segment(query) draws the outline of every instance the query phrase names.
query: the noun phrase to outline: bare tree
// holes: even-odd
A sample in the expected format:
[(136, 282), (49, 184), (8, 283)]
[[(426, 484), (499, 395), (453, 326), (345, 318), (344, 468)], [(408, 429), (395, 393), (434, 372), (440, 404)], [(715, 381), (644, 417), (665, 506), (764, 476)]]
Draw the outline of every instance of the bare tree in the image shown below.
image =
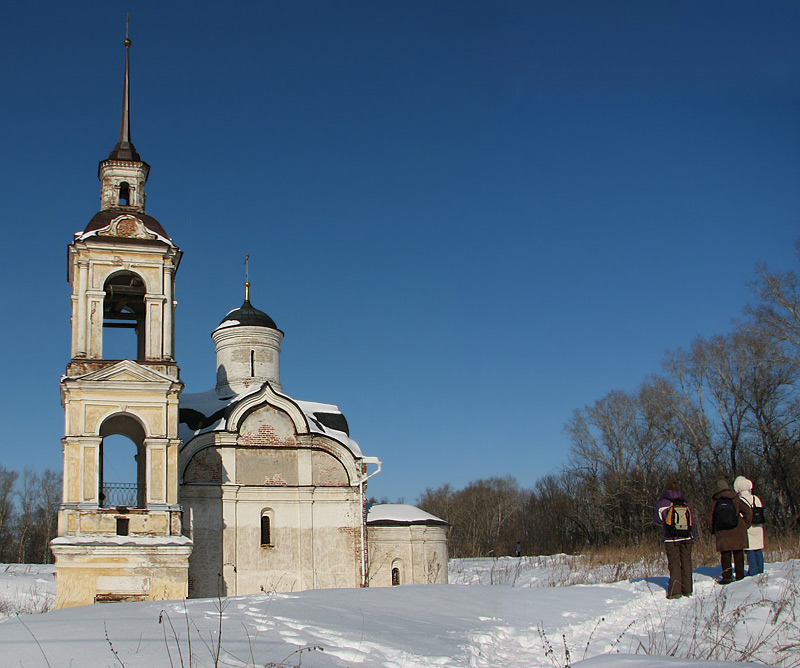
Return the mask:
[(0, 561), (7, 561), (13, 558), (9, 547), (12, 543), (11, 537), (14, 514), (14, 493), (15, 485), (18, 475), (16, 472), (7, 470), (0, 465)]
[[(757, 330), (771, 338), (778, 343), (778, 353), (784, 361), (800, 368), (800, 278), (794, 271), (782, 272), (773, 272), (764, 264), (760, 264), (757, 269), (757, 279), (750, 284), (751, 288), (758, 300), (757, 304), (746, 307), (745, 311), (751, 318)], [(800, 241), (795, 244), (796, 254), (800, 259)]]
[(52, 563), (52, 554), (50, 550), (50, 541), (57, 535), (57, 514), (62, 496), (62, 478), (61, 474), (50, 469), (46, 469), (40, 476), (40, 490), (37, 529), (37, 540), (34, 547), (38, 563)]
[(496, 556), (513, 553), (521, 535), (520, 518), (525, 494), (520, 489), (516, 481), (510, 477), (495, 477), (471, 482), (464, 489), (455, 491), (447, 484), (437, 489), (428, 489), (416, 502), (421, 508), (446, 520), (451, 524), (449, 548), (450, 554), (455, 557)]
[(637, 540), (651, 521), (649, 517), (654, 495), (663, 477), (663, 450), (639, 396), (616, 390), (611, 392), (594, 404), (575, 411), (574, 415), (564, 428), (571, 440), (569, 473), (583, 480), (595, 505), (602, 505), (602, 512), (595, 511), (586, 517), (588, 522), (594, 516), (595, 526), (592, 531), (603, 540)]
[(33, 469), (27, 468), (23, 471), (21, 483), (16, 492), (19, 502), (18, 525), (16, 533), (17, 551), (17, 561), (23, 563), (27, 562), (29, 556), (29, 538), (34, 528), (39, 488), (39, 476)]
[(800, 517), (800, 483), (797, 478), (797, 472), (800, 468), (800, 401), (797, 384), (800, 368), (781, 356), (775, 354), (775, 341), (750, 332), (747, 336), (750, 347), (749, 365), (744, 400), (747, 406), (746, 427), (750, 436), (749, 440), (751, 477), (759, 481), (759, 488), (772, 499), (773, 517), (779, 525), (786, 526)]

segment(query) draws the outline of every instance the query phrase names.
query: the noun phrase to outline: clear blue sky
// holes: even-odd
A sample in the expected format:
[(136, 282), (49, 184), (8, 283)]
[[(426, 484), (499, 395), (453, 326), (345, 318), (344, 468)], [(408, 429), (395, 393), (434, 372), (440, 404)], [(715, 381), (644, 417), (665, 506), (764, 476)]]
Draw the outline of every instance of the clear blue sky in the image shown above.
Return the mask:
[(58, 385), (69, 356), (69, 289), (66, 279), (67, 244), (100, 207), (97, 165), (116, 143), (120, 116), (126, 10), (131, 12), (132, 139), (151, 169), (147, 206), (185, 253), (177, 278), (177, 357), (189, 393), (214, 385), (215, 359), (210, 333), (228, 310), (241, 304), (244, 254), (250, 252), (253, 304), (271, 315), (283, 331), (282, 382), (291, 397), (339, 404), (364, 452), (384, 460), (384, 471), (370, 484), (370, 494), (413, 501), (426, 487), (512, 473), (524, 487), (564, 464), (569, 444), (562, 427), (574, 411), (614, 389), (632, 390), (661, 364), (665, 350), (687, 345), (696, 336), (725, 332), (750, 297), (746, 285), (760, 260), (779, 270), (796, 267), (792, 244), (800, 234), (800, 2), (561, 2), (297, 1), (14, 3), (4, 7), (0, 29), (0, 219), (6, 243), (2, 271), (2, 464), (10, 469), (60, 467), (63, 418)]

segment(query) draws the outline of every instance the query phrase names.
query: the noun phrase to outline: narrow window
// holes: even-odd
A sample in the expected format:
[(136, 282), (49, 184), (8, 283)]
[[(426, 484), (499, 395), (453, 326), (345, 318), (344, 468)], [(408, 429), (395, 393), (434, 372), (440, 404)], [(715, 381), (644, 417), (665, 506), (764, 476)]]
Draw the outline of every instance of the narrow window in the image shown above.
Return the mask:
[(119, 204), (122, 206), (128, 206), (130, 202), (130, 185), (126, 182), (121, 182), (119, 186)]
[(391, 572), (391, 580), (392, 586), (396, 586), (400, 585), (400, 568), (394, 567)]
[(271, 545), (271, 532), (270, 519), (269, 515), (264, 514), (261, 518), (261, 546), (267, 546)]
[(116, 535), (121, 536), (129, 536), (129, 518), (122, 518), (118, 517), (116, 520)]
[(254, 369), (255, 360), (254, 357), (254, 350), (251, 350), (250, 359), (250, 376), (253, 377), (255, 376)]

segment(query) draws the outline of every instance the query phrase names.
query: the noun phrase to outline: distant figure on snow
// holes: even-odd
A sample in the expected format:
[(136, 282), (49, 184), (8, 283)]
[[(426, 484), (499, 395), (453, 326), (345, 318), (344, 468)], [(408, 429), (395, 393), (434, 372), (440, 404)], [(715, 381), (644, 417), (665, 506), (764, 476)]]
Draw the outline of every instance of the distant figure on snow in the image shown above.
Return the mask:
[(764, 561), (763, 557), (764, 537), (763, 527), (764, 521), (763, 503), (759, 497), (753, 494), (753, 483), (744, 476), (738, 476), (734, 481), (734, 489), (740, 498), (752, 509), (753, 514), (752, 525), (747, 529), (748, 546), (745, 552), (748, 567), (747, 576), (753, 576), (764, 572)]
[(521, 555), (521, 543), (519, 542), (517, 542), (515, 550), (515, 555), (516, 557), (520, 557)]
[(696, 531), (691, 510), (677, 482), (670, 481), (655, 508), (654, 521), (663, 527), (664, 543), (669, 569), (669, 583), (666, 597), (672, 599), (691, 596), (693, 591), (692, 576), (692, 554), (693, 540), (696, 536)]
[(714, 503), (708, 517), (712, 532), (715, 536), (716, 548), (720, 555), (722, 571), (719, 583), (724, 585), (733, 582), (733, 573), (732, 562), (735, 569), (736, 581), (745, 578), (744, 565), (744, 550), (748, 548), (748, 538), (747, 531), (752, 521), (752, 510), (730, 487), (726, 480), (719, 480), (712, 496)]

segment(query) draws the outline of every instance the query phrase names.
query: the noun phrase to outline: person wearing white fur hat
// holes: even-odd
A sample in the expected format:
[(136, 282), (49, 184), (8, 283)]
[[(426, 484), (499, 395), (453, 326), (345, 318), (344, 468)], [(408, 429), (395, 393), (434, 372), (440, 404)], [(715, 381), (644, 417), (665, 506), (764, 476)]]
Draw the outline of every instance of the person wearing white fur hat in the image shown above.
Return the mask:
[[(763, 526), (763, 504), (760, 498), (753, 494), (753, 483), (744, 476), (738, 476), (734, 481), (734, 489), (740, 498), (752, 508), (754, 516), (753, 523), (747, 531), (748, 541), (748, 547), (745, 551), (748, 566), (747, 575), (753, 576), (764, 572), (763, 549), (764, 545)], [(761, 508), (760, 512), (754, 509), (757, 508)], [(760, 519), (760, 524), (756, 521)]]

